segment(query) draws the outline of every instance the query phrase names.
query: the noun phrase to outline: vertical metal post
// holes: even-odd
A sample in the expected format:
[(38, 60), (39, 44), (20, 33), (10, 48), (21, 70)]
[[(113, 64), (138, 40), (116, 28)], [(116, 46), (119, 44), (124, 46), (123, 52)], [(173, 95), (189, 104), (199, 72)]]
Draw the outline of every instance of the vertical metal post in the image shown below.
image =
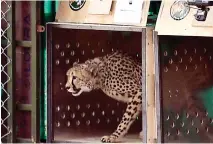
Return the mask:
[(7, 138), (7, 142), (10, 143), (14, 143), (16, 138), (15, 139), (16, 134), (15, 125), (15, 91), (14, 93), (15, 87), (15, 74), (16, 66), (15, 59), (16, 61), (15, 46), (15, 8), (15, 2), (13, 1), (7, 1), (7, 2), (10, 7), (11, 5), (10, 10), (7, 14), (7, 18), (9, 25), (10, 23), (10, 27), (7, 31), (7, 36), (9, 40), (10, 45), (7, 50), (7, 54), (10, 59), (10, 64), (8, 64), (7, 68), (7, 72), (10, 79), (7, 84), (7, 89), (9, 96), (7, 103), (8, 110), (9, 114), (8, 120), (7, 121), (10, 133)]
[(153, 34), (154, 43), (155, 57), (155, 88), (156, 108), (157, 124), (157, 143), (161, 143), (162, 142), (162, 138), (161, 131), (162, 133), (161, 117), (162, 119), (161, 114), (161, 90), (160, 92), (161, 87), (160, 78), (160, 64), (159, 49), (159, 45), (158, 34), (159, 33), (155, 32)]
[(147, 102), (146, 91), (146, 76), (145, 78), (146, 74), (146, 28), (143, 28), (142, 31), (142, 121), (143, 137), (143, 143), (147, 143), (147, 104), (146, 100)]
[(40, 133), (39, 128), (40, 127), (39, 122), (39, 91), (38, 87), (39, 81), (39, 74), (38, 70), (39, 70), (38, 66), (39, 62), (38, 63), (39, 57), (39, 46), (37, 43), (38, 39), (37, 38), (37, 18), (39, 10), (38, 11), (38, 6), (37, 1), (31, 1), (31, 38), (32, 44), (31, 51), (32, 55), (31, 60), (31, 69), (32, 87), (31, 93), (32, 99), (32, 103), (31, 122), (31, 126), (32, 138), (32, 142), (39, 142), (39, 137)]

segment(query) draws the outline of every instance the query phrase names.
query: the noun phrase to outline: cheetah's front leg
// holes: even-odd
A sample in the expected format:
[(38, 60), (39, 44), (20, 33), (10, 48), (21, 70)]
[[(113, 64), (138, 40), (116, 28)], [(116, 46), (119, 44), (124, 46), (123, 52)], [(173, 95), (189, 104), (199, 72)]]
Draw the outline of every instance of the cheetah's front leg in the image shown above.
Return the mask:
[(141, 111), (141, 101), (138, 101), (141, 99), (135, 99), (137, 98), (133, 99), (130, 103), (128, 103), (126, 110), (126, 111), (123, 116), (121, 121), (116, 130), (117, 131), (115, 131), (109, 136), (103, 136), (101, 139), (101, 141), (107, 143), (111, 143), (118, 142), (118, 140), (124, 136), (128, 131), (131, 125), (134, 121)]

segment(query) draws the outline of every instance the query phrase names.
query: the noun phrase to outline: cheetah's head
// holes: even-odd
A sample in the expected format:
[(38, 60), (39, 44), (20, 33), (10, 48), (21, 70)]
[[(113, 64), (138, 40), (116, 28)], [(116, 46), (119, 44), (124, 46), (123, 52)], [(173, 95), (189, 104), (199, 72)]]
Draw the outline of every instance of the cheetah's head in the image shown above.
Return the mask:
[(95, 74), (96, 76), (97, 69), (97, 65), (95, 65), (93, 61), (89, 60), (84, 63), (79, 64), (75, 62), (73, 65), (73, 67), (68, 70), (66, 74), (67, 76), (67, 82), (65, 86), (66, 87), (68, 92), (71, 92), (73, 96), (78, 96), (83, 92), (89, 92), (95, 89), (96, 81)]

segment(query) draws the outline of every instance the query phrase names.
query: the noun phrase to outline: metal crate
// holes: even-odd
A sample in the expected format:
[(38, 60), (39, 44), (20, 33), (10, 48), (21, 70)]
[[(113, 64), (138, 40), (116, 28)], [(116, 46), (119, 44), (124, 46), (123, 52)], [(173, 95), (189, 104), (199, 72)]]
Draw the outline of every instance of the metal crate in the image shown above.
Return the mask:
[[(84, 93), (78, 97), (74, 97), (64, 89), (66, 80), (66, 72), (72, 65), (75, 61), (83, 62), (88, 59), (105, 55), (117, 49), (121, 49), (126, 52), (137, 57), (141, 60), (145, 51), (141, 52), (145, 47), (145, 29), (140, 27), (130, 26), (103, 25), (83, 24), (53, 23), (48, 23), (47, 28), (48, 63), (48, 142), (100, 142), (101, 136), (110, 134), (115, 130), (121, 119), (125, 110), (126, 105), (110, 98), (100, 91), (93, 91), (89, 93)], [(142, 117), (140, 116), (131, 127), (127, 137), (126, 141), (130, 142), (140, 142), (139, 133), (142, 128)], [(145, 79), (142, 80), (144, 84)]]
[(213, 97), (213, 38), (207, 37), (185, 37), (163, 36), (159, 36), (155, 32), (155, 36), (156, 64), (156, 90), (158, 121), (158, 142), (188, 142), (192, 143), (213, 142), (213, 111), (212, 107)]

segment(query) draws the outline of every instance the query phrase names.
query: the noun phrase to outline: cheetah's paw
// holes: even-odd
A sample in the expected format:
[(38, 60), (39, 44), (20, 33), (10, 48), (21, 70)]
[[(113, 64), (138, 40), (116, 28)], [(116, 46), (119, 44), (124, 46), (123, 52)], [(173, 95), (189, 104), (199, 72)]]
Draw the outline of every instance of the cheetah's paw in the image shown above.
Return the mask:
[(101, 142), (106, 143), (113, 143), (117, 142), (117, 138), (116, 137), (111, 135), (112, 136), (104, 136), (101, 138)]

